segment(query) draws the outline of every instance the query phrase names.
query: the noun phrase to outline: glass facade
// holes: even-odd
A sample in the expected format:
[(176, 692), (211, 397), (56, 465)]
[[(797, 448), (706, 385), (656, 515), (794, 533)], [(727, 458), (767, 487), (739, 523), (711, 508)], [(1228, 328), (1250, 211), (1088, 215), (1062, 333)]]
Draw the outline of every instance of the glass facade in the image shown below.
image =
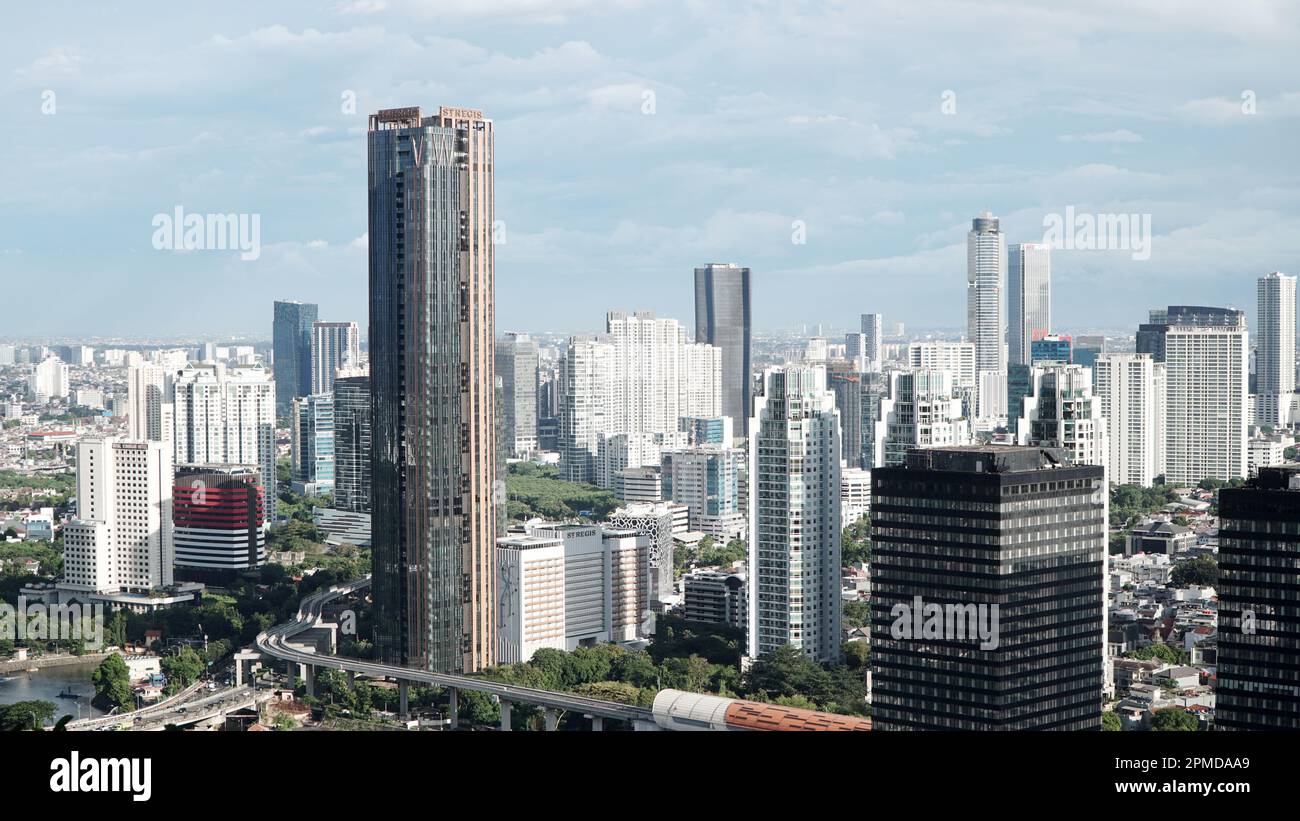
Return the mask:
[(311, 394), (311, 346), (312, 328), (318, 319), (318, 305), (293, 301), (275, 301), (274, 305), (273, 328), (274, 379), (276, 388), (277, 412), (280, 417), (285, 416), (293, 399)]
[(436, 116), (422, 117), (419, 108), (383, 110), (369, 117), (370, 360), (371, 364), (373, 594), (375, 601), (377, 650), (384, 661), (440, 672), (474, 672), (492, 663), (495, 652), (492, 553), (497, 524), (493, 501), (497, 453), (494, 424), (493, 225), (493, 125), (476, 110), (442, 108)]
[(750, 269), (733, 265), (710, 264), (695, 270), (695, 342), (715, 345), (722, 350), (722, 413), (732, 418), (736, 435), (747, 436), (752, 397), (751, 324), (751, 294)]

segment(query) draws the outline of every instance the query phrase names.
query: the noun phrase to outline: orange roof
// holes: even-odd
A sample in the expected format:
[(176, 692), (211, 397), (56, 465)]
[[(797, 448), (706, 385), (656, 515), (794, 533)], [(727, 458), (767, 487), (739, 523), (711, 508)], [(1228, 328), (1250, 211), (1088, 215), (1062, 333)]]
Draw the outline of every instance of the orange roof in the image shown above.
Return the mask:
[(725, 720), (728, 726), (744, 729), (764, 731), (866, 731), (871, 729), (871, 719), (741, 700), (736, 700), (726, 709)]

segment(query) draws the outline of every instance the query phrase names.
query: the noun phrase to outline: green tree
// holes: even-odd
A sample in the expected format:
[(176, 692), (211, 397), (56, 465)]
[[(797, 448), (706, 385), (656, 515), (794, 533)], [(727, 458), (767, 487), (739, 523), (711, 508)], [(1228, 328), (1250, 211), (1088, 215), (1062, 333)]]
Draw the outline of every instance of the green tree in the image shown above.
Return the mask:
[(869, 656), (869, 647), (866, 641), (851, 641), (843, 643), (843, 653), (847, 667), (852, 670), (864, 669), (867, 665)]
[(1218, 583), (1218, 566), (1216, 560), (1210, 556), (1200, 556), (1177, 564), (1171, 574), (1171, 582), (1173, 586), (1180, 587), (1195, 586), (1199, 587), (1214, 586)]
[(1122, 722), (1119, 716), (1112, 711), (1107, 711), (1102, 713), (1102, 731), (1122, 731)]
[(193, 648), (186, 646), (180, 649), (176, 654), (165, 656), (161, 662), (161, 669), (168, 681), (168, 691), (177, 692), (194, 683), (202, 673), (205, 667), (203, 660)]
[(1151, 730), (1156, 731), (1194, 731), (1198, 729), (1199, 723), (1196, 717), (1181, 707), (1171, 707), (1155, 710), (1151, 720)]
[(125, 709), (133, 705), (133, 696), (130, 684), (129, 669), (121, 656), (115, 653), (105, 658), (92, 674), (92, 681), (96, 694), (96, 699), (103, 703)]
[(18, 731), (39, 730), (47, 720), (52, 720), (57, 708), (54, 703), (42, 700), (20, 701), (10, 705), (0, 705), (0, 731)]

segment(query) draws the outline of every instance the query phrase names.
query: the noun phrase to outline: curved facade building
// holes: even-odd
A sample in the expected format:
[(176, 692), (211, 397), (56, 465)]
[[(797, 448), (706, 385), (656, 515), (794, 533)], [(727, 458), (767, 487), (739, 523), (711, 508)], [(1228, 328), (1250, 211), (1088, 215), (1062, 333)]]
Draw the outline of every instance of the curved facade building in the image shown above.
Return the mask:
[(173, 527), (177, 578), (188, 581), (227, 581), (242, 571), (256, 568), (266, 564), (264, 493), (256, 467), (243, 465), (184, 465), (176, 467), (173, 493)]

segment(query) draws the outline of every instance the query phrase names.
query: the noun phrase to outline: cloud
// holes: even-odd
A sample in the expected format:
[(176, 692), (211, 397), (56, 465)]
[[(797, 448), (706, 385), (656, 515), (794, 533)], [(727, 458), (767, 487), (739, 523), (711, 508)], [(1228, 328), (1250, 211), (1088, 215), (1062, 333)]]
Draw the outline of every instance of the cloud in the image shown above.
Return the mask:
[(1140, 134), (1124, 129), (1117, 129), (1112, 131), (1082, 134), (1072, 135), (1068, 134), (1059, 136), (1058, 139), (1063, 142), (1115, 143), (1139, 143), (1144, 141)]

